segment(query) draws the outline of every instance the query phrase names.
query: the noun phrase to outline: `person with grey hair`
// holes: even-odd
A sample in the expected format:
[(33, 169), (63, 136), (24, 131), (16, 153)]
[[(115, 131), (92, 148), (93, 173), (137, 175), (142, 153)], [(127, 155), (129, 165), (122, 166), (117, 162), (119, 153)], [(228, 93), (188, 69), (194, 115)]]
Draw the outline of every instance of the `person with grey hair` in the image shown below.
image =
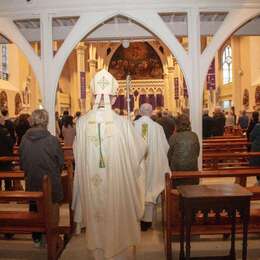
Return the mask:
[[(61, 181), (61, 173), (64, 163), (64, 156), (58, 138), (50, 134), (50, 133), (47, 129), (49, 117), (47, 111), (43, 109), (37, 109), (32, 113), (31, 122), (32, 127), (26, 132), (22, 138), (19, 150), (21, 167), (25, 172), (25, 176), (26, 190), (31, 191), (41, 191), (43, 178), (46, 174), (50, 178), (52, 186), (52, 199), (55, 204), (55, 208), (58, 212), (59, 208), (58, 203), (62, 201), (63, 197), (63, 193)], [(32, 237), (37, 246), (42, 246), (43, 238), (41, 233), (33, 233)], [(30, 211), (37, 211), (37, 205), (32, 201), (29, 206)]]
[(153, 210), (158, 198), (159, 194), (163, 191), (164, 187), (164, 174), (170, 171), (167, 156), (167, 154), (169, 147), (163, 128), (161, 125), (155, 122), (150, 118), (153, 110), (151, 105), (147, 103), (142, 104), (140, 109), (140, 113), (142, 117), (135, 121), (134, 125), (137, 133), (141, 135), (146, 142), (148, 146), (147, 156), (145, 161), (146, 165), (145, 193), (145, 210), (144, 215), (141, 222), (141, 230), (144, 231), (148, 230), (151, 227), (153, 214)]

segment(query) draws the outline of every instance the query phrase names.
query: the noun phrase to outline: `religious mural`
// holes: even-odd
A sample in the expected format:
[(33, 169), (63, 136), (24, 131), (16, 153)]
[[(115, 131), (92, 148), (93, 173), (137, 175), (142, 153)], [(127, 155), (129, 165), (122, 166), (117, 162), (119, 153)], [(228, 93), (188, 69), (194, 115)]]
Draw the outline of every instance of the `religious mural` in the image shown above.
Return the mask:
[(113, 56), (109, 65), (109, 72), (118, 80), (125, 80), (128, 74), (131, 74), (131, 79), (135, 80), (154, 79), (163, 79), (163, 69), (161, 61), (159, 57), (155, 51), (148, 43), (144, 42), (132, 42), (128, 48), (125, 48), (121, 45), (116, 51)]
[(19, 93), (18, 92), (15, 96), (15, 115), (18, 115), (22, 110), (22, 101), (21, 97)]
[(2, 91), (0, 94), (0, 110), (7, 109), (8, 107), (8, 100), (7, 95), (5, 91)]

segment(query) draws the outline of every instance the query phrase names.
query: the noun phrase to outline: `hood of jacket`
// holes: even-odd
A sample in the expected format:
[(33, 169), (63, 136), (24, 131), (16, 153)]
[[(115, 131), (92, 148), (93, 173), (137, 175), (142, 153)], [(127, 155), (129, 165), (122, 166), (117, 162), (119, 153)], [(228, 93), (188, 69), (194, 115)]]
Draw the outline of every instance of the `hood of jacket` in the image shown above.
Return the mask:
[(47, 137), (51, 134), (50, 133), (47, 129), (39, 128), (31, 128), (29, 129), (28, 129), (25, 135), (25, 138), (29, 139), (31, 141), (35, 141), (46, 138)]

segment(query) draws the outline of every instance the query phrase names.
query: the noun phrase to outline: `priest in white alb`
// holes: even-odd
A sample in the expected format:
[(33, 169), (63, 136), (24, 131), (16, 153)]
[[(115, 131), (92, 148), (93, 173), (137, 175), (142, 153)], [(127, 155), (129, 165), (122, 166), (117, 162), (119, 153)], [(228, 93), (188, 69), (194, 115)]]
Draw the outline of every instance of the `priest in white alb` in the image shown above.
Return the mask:
[(165, 173), (170, 172), (170, 170), (167, 155), (169, 148), (169, 146), (162, 126), (155, 122), (150, 118), (153, 110), (151, 105), (147, 103), (141, 105), (140, 109), (140, 113), (142, 117), (135, 121), (135, 128), (137, 132), (141, 135), (146, 142), (148, 146), (148, 150), (146, 158), (146, 174), (145, 197), (145, 213), (142, 219), (141, 226), (142, 230), (145, 231), (151, 227), (153, 215), (154, 207), (158, 198), (159, 194), (163, 191), (164, 187), (164, 179)]
[(118, 88), (118, 84), (111, 74), (104, 69), (95, 75), (91, 83), (91, 89), (95, 101), (93, 109), (77, 121), (76, 130), (76, 138), (74, 144), (75, 168), (73, 199), (74, 221), (82, 227), (86, 227), (86, 246), (92, 253), (95, 259), (119, 259), (125, 260), (128, 248), (139, 243), (140, 237), (140, 220), (144, 214), (145, 179), (144, 158), (147, 146), (141, 136), (136, 133), (131, 123), (126, 119), (118, 115), (112, 111), (111, 105), (115, 100)]

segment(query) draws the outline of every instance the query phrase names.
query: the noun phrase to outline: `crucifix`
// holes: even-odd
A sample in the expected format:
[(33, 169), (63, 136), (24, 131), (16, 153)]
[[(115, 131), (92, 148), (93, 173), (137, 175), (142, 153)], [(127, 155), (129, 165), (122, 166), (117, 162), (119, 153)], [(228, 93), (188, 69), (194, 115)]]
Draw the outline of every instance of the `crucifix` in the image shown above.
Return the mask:
[(105, 87), (109, 85), (109, 81), (106, 80), (105, 76), (104, 76), (96, 83), (101, 86), (102, 90), (103, 89), (107, 88)]

